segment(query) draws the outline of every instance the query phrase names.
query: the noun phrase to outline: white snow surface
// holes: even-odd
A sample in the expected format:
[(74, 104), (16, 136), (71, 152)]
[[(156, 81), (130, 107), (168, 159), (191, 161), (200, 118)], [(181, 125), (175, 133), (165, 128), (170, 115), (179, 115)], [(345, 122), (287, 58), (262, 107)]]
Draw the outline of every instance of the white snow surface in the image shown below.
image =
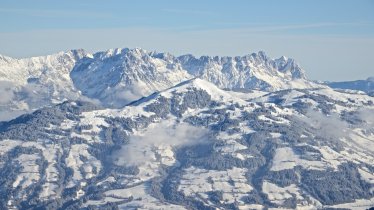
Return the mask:
[(193, 167), (185, 169), (185, 172), (180, 182), (178, 189), (180, 191), (187, 196), (198, 195), (204, 197), (206, 192), (217, 191), (223, 191), (223, 203), (230, 203), (237, 202), (242, 203), (241, 198), (247, 194), (247, 193), (252, 191), (253, 187), (249, 185), (247, 181), (245, 176), (246, 170), (239, 168), (233, 168), (226, 171), (207, 170)]

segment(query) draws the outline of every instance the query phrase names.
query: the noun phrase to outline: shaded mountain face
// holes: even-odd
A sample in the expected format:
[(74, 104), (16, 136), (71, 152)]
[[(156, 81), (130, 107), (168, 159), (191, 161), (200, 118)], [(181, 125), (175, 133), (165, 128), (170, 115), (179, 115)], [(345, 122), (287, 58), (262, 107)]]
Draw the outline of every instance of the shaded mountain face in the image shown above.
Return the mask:
[(330, 87), (333, 88), (342, 89), (357, 90), (362, 91), (368, 94), (373, 96), (374, 94), (374, 77), (369, 77), (368, 79), (364, 80), (349, 81), (337, 82), (326, 82), (325, 84)]
[(48, 209), (98, 208), (147, 209), (216, 209), (309, 208), (367, 208), (373, 205), (374, 189), (374, 132), (373, 127), (374, 111), (373, 98), (364, 94), (338, 92), (328, 88), (282, 90), (271, 92), (222, 90), (214, 84), (202, 79), (191, 79), (133, 102), (121, 108), (103, 108), (89, 102), (69, 101), (39, 110), (7, 122), (0, 123), (0, 208), (18, 208), (22, 209), (42, 207)]
[(148, 95), (156, 91), (160, 91), (192, 78), (198, 77), (213, 83), (220, 88), (236, 89), (240, 88), (269, 91), (293, 88), (309, 88), (322, 86), (307, 80), (304, 72), (293, 59), (282, 57), (278, 59), (272, 59), (266, 56), (264, 52), (254, 53), (250, 55), (233, 57), (212, 57), (204, 56), (197, 58), (191, 55), (186, 55), (177, 57), (167, 53), (148, 52), (141, 49), (114, 49), (93, 54), (88, 53), (83, 50), (74, 50), (45, 56), (21, 59), (15, 59), (3, 56), (0, 57), (0, 93), (4, 96), (0, 100), (0, 108), (1, 120), (11, 119), (23, 113), (32, 111), (47, 105), (57, 104), (67, 100), (89, 100), (107, 107), (122, 107), (132, 101)]

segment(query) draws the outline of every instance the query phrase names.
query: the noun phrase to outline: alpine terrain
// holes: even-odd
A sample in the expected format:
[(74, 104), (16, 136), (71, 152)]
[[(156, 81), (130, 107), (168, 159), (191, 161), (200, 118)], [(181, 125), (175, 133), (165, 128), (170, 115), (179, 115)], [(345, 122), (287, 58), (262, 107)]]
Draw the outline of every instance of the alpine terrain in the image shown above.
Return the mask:
[(317, 83), (308, 79), (304, 71), (294, 59), (283, 57), (274, 59), (261, 52), (235, 57), (203, 56), (198, 58), (191, 55), (174, 56), (168, 53), (149, 52), (139, 48), (130, 49), (124, 48), (105, 51), (92, 54), (79, 49), (46, 56), (18, 59), (0, 55), (0, 209), (228, 209), (368, 209), (374, 206), (374, 98), (365, 92), (331, 88), (324, 83)]

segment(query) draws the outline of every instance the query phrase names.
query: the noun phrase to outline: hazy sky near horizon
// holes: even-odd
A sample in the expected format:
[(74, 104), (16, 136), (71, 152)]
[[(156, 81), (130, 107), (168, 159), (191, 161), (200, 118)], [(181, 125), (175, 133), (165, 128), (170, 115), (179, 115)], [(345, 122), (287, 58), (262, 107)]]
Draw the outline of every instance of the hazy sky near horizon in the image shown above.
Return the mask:
[(310, 1), (288, 0), (265, 0), (261, 1), (243, 0), (191, 0), (187, 1), (165, 0), (139, 0), (135, 1), (123, 0), (66, 0), (62, 1), (40, 0), (0, 0), (0, 17), (2, 21), (0, 29), (0, 54), (18, 58), (50, 54), (55, 52), (81, 48), (91, 52), (120, 47), (139, 47), (152, 51), (165, 51), (178, 55), (190, 53), (196, 55), (243, 55), (263, 50), (271, 57), (285, 56), (295, 58), (306, 71), (309, 78), (313, 79), (334, 81), (363, 79), (374, 75), (372, 60), (374, 56), (374, 1), (366, 0), (318, 0)]

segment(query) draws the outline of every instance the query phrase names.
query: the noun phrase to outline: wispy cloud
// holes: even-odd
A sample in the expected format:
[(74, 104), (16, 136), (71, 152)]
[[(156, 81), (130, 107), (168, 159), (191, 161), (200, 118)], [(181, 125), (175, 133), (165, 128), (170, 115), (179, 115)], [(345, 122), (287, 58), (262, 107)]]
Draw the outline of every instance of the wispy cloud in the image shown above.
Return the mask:
[[(200, 27), (201, 30), (228, 30), (226, 29), (235, 30), (240, 30), (248, 32), (259, 33), (270, 32), (287, 31), (291, 30), (310, 29), (316, 29), (320, 28), (323, 29), (335, 27), (349, 27), (353, 28), (358, 27), (373, 27), (374, 23), (366, 22), (365, 23), (361, 22), (348, 22), (344, 23), (340, 22), (323, 22), (317, 23), (295, 24), (278, 24), (260, 23), (262, 24), (256, 23), (232, 22), (215, 22), (214, 27), (208, 28), (204, 28), (206, 29)], [(194, 28), (197, 29), (199, 28)]]
[(52, 10), (30, 9), (8, 8), (0, 8), (0, 12), (5, 13), (17, 14), (25, 16), (35, 17), (50, 18), (101, 18), (99, 19), (106, 18), (111, 18), (114, 16), (113, 15), (109, 13), (97, 12), (86, 11), (68, 10)]
[(181, 9), (162, 9), (163, 12), (178, 14), (185, 14), (194, 15), (192, 14), (197, 15), (210, 15), (214, 14), (213, 12), (206, 10), (197, 10)]

